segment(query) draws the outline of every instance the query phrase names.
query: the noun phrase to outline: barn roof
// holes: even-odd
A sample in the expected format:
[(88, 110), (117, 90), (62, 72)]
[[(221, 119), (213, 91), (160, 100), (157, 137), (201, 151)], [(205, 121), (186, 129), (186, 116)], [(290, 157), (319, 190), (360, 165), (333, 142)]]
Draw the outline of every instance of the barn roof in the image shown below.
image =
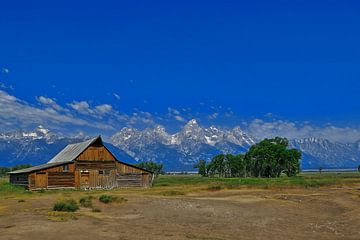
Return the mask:
[(28, 168), (10, 172), (10, 174), (27, 173), (40, 170), (50, 168), (48, 167), (53, 167), (67, 163), (71, 162), (74, 160), (92, 144), (97, 141), (102, 141), (100, 136), (93, 138), (86, 141), (74, 144), (70, 144), (68, 145), (48, 162), (48, 163)]
[(49, 168), (62, 165), (68, 163), (72, 161), (68, 161), (66, 162), (49, 163), (48, 163), (24, 169), (17, 170), (15, 171), (9, 172), (9, 174), (13, 174), (28, 173), (32, 172)]
[(91, 145), (98, 140), (102, 142), (101, 137), (99, 136), (94, 138), (93, 138), (86, 141), (74, 144), (70, 144), (65, 147), (64, 149), (51, 159), (48, 163), (57, 163), (61, 162), (72, 161), (74, 160)]

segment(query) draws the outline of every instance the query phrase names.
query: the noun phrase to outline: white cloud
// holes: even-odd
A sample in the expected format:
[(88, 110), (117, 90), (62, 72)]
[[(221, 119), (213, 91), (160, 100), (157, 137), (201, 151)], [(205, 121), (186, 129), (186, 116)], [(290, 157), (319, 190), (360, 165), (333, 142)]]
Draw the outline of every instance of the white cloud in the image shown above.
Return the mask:
[(318, 137), (325, 138), (331, 141), (336, 142), (340, 142), (347, 143), (354, 142), (360, 140), (360, 130), (358, 129), (347, 127), (337, 127), (332, 125), (322, 126), (318, 126), (312, 125), (308, 122), (300, 123), (296, 123), (289, 121), (283, 120), (265, 121), (261, 119), (255, 119), (249, 123), (247, 127), (247, 131), (253, 136), (259, 139), (268, 138), (279, 136), (285, 137), (291, 139), (295, 139), (313, 137)]
[(88, 115), (93, 114), (94, 112), (90, 107), (89, 103), (85, 101), (73, 101), (73, 102), (68, 104), (71, 108), (81, 114)]
[(209, 114), (209, 119), (213, 120), (217, 118), (219, 115), (220, 114), (216, 112), (214, 113), (210, 115)]
[(174, 115), (180, 115), (180, 111), (174, 108), (168, 107), (168, 113)]
[(120, 95), (119, 95), (115, 93), (113, 93), (113, 96), (118, 100), (122, 99), (121, 98)]
[(57, 104), (55, 100), (47, 97), (41, 96), (40, 96), (36, 98), (40, 103), (46, 106), (49, 106), (58, 111), (67, 111), (64, 108)]
[(174, 118), (178, 121), (181, 122), (186, 122), (186, 121), (183, 117), (179, 116), (175, 116)]
[(104, 114), (110, 113), (112, 110), (113, 109), (111, 105), (107, 104), (103, 104), (101, 105), (97, 105), (95, 108), (96, 112), (97, 112), (103, 115)]
[(33, 106), (11, 95), (4, 91), (0, 90), (0, 127), (3, 123), (7, 128), (11, 127), (15, 129), (31, 127), (38, 124), (43, 124), (49, 126), (69, 125), (69, 124), (73, 125), (84, 126), (101, 129), (111, 129), (108, 125), (98, 122), (91, 121), (91, 122), (84, 119), (77, 118), (73, 116), (66, 114), (61, 113), (52, 107), (50, 100), (45, 98), (41, 100), (51, 105), (44, 109)]
[(11, 73), (9, 72), (11, 71), (7, 68), (3, 68), (1, 69), (2, 73), (7, 74)]

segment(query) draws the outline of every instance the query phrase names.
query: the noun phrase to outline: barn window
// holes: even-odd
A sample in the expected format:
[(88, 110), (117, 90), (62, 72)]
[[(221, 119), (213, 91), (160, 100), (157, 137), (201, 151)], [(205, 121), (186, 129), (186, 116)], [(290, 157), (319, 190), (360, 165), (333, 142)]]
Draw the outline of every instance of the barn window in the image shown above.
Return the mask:
[(110, 170), (99, 170), (99, 175), (108, 176), (110, 175)]
[(69, 165), (67, 164), (65, 165), (63, 165), (63, 172), (68, 172), (69, 170)]

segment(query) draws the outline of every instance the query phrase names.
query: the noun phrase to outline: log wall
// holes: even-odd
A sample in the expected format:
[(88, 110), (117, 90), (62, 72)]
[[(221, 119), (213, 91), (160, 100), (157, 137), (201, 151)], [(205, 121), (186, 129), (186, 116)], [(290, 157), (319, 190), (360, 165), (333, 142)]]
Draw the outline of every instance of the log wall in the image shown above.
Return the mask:
[(75, 173), (73, 172), (48, 172), (48, 183), (47, 187), (50, 188), (58, 188), (75, 187)]
[(28, 175), (30, 174), (27, 173), (23, 173), (25, 174), (14, 174), (10, 175), (10, 183), (17, 185), (19, 185), (23, 186), (28, 187), (29, 181)]

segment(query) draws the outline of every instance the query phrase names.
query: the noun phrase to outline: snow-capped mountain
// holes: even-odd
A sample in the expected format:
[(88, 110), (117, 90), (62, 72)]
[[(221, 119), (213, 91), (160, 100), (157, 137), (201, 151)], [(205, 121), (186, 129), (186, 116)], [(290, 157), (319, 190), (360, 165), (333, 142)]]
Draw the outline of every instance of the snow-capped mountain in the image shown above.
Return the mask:
[[(125, 128), (111, 137), (111, 143), (118, 147), (134, 158), (139, 161), (152, 161), (163, 162), (167, 170), (192, 170), (194, 164), (200, 159), (209, 159), (213, 156), (220, 153), (233, 153), (235, 154), (245, 152), (252, 145), (261, 139), (256, 139), (250, 136), (239, 127), (232, 129), (223, 129), (213, 126), (206, 128), (201, 127), (196, 120), (190, 120), (179, 133), (169, 134), (163, 126), (158, 126), (152, 129), (149, 128), (142, 131), (130, 128)], [(302, 164), (302, 168), (316, 168), (320, 167), (329, 168), (340, 168), (355, 167), (360, 164), (360, 141), (353, 144), (334, 143), (322, 138), (306, 138), (302, 139), (294, 139), (290, 140), (290, 146), (301, 150), (303, 154)]]
[(355, 167), (360, 164), (360, 150), (358, 144), (345, 144), (336, 142), (332, 142), (326, 139), (321, 138), (317, 138), (311, 137), (312, 138), (296, 139), (290, 141), (290, 146), (298, 149), (302, 151), (303, 157), (302, 168), (316, 168), (320, 167), (329, 168), (334, 168)]
[(137, 160), (144, 161), (152, 161), (163, 162), (167, 170), (193, 170), (193, 165), (200, 159), (209, 159), (216, 154), (225, 153), (238, 153), (246, 151), (255, 141), (238, 127), (231, 130), (225, 130), (212, 126), (208, 128), (201, 127), (196, 120), (191, 120), (184, 126), (182, 130), (174, 134), (167, 133), (163, 126), (157, 126), (152, 129), (149, 128), (142, 131), (136, 129), (124, 128), (119, 132), (113, 135), (110, 139), (112, 144), (118, 147)]
[[(84, 140), (88, 137), (63, 137), (59, 136), (42, 126), (38, 126), (37, 128), (31, 131), (21, 131), (21, 130), (10, 132), (0, 133), (0, 166), (11, 166), (19, 164), (29, 164), (36, 165), (45, 163), (49, 160), (68, 144), (79, 142)], [(105, 143), (111, 150), (114, 154), (125, 161), (134, 163), (134, 160), (124, 152), (111, 144)]]
[[(105, 143), (110, 150), (121, 160), (131, 163), (142, 161), (152, 161), (164, 163), (165, 170), (172, 171), (187, 171), (194, 170), (193, 166), (200, 159), (210, 160), (214, 155), (222, 153), (231, 153), (236, 154), (245, 152), (256, 142), (261, 140), (252, 137), (239, 127), (231, 129), (225, 129), (213, 126), (207, 128), (200, 126), (196, 120), (191, 120), (178, 132), (172, 134), (167, 132), (163, 126), (158, 126), (141, 130), (125, 127), (111, 137), (109, 143)], [(79, 135), (75, 137), (62, 137), (53, 133), (44, 127), (40, 126), (31, 131), (19, 131), (0, 133), (0, 166), (9, 166), (19, 164), (30, 164), (35, 165), (45, 163), (68, 144), (86, 140), (86, 135)], [(301, 150), (303, 154), (301, 165), (303, 169), (323, 167), (324, 168), (356, 168), (360, 163), (360, 141), (348, 144), (333, 142), (326, 139), (311, 137), (313, 138), (290, 139), (290, 146)]]

